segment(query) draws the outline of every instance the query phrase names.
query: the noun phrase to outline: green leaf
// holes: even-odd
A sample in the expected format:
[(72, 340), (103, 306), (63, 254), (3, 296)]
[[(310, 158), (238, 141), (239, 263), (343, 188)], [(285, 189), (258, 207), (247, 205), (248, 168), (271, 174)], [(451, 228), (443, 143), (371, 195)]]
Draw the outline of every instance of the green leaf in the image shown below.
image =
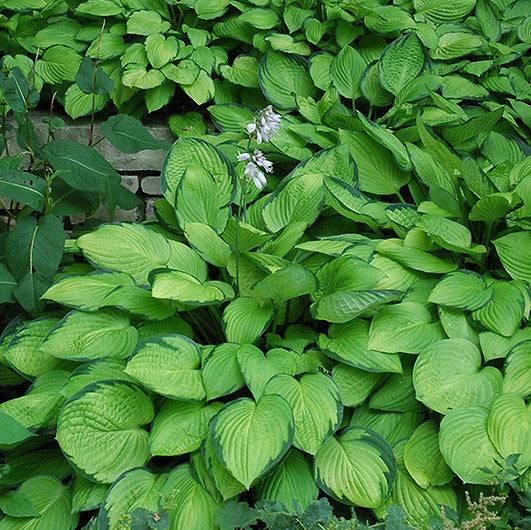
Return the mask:
[[(202, 373), (207, 399), (210, 400), (233, 393), (243, 387), (245, 383), (241, 371), (237, 356), (238, 352), (241, 347), (239, 344), (224, 343), (214, 348), (204, 363)], [(224, 374), (223, 378), (218, 377), (220, 373)]]
[(27, 377), (33, 378), (41, 375), (53, 369), (60, 368), (63, 363), (55, 357), (40, 350), (44, 340), (55, 325), (59, 322), (58, 318), (48, 318), (44, 317), (29, 322), (18, 328), (10, 340), (6, 351), (4, 357), (9, 364), (18, 372)]
[(317, 483), (326, 493), (347, 504), (373, 508), (382, 503), (390, 493), (393, 484), (396, 471), (396, 467), (391, 448), (381, 436), (370, 430), (360, 427), (353, 427), (346, 430), (339, 436), (331, 436), (323, 445), (315, 456), (315, 475)]
[(531, 340), (526, 340), (515, 346), (511, 349), (507, 357), (505, 365), (505, 374), (503, 384), (503, 392), (515, 393), (526, 399), (531, 393), (531, 386), (529, 382), (531, 379)]
[(220, 70), (221, 75), (227, 80), (234, 84), (250, 88), (258, 88), (258, 73), (259, 63), (253, 56), (241, 55), (235, 58), (231, 66), (227, 65), (221, 65)]
[(516, 394), (503, 394), (494, 400), (491, 406), (487, 422), (487, 430), (490, 440), (505, 461), (510, 455), (519, 455), (516, 465), (518, 469), (525, 470), (531, 465), (531, 421), (530, 410), (524, 399)]
[(489, 409), (476, 405), (469, 407), (461, 407), (451, 411), (444, 417), (441, 423), (439, 437), (440, 450), (449, 467), (456, 473), (463, 482), (473, 484), (490, 484), (493, 479), (492, 473), (486, 473), (486, 468), (494, 473), (500, 471), (497, 462), (502, 459), (488, 436), (487, 427)]
[(69, 47), (59, 45), (48, 48), (43, 54), (41, 58), (35, 64), (35, 71), (44, 81), (53, 85), (62, 83), (68, 81), (74, 82), (83, 57), (81, 57), (76, 51)]
[(258, 282), (253, 286), (252, 291), (264, 300), (269, 300), (278, 305), (295, 298), (311, 293), (315, 288), (315, 278), (313, 274), (300, 265), (296, 264), (291, 264), (279, 269)]
[(395, 372), (400, 373), (402, 369), (399, 356), (369, 350), (368, 346), (369, 334), (369, 323), (364, 320), (354, 320), (354, 321), (342, 324), (334, 324), (329, 327), (328, 336), (320, 334), (318, 341), (319, 346), (325, 354), (352, 367), (371, 372)]
[(304, 374), (299, 380), (289, 375), (280, 374), (270, 379), (264, 390), (264, 395), (275, 394), (279, 395), (287, 401), (291, 408), (293, 413), (295, 428), (294, 438), (293, 442), (294, 446), (314, 456), (324, 442), (338, 427), (342, 418), (342, 406), (340, 402), (338, 389), (333, 379), (321, 373), (314, 374)]
[(22, 171), (0, 168), (0, 196), (16, 201), (29, 206), (33, 209), (38, 211), (42, 211), (44, 204), (44, 191), (46, 183), (41, 177)]
[(124, 371), (149, 389), (162, 395), (176, 399), (187, 400), (201, 400), (206, 396), (200, 370), (200, 352), (198, 347), (190, 338), (180, 335), (167, 335), (149, 339), (138, 348), (128, 363)]
[(468, 271), (460, 271), (451, 273), (441, 280), (430, 293), (429, 302), (435, 303), (441, 305), (469, 311), (475, 310), (484, 306), (494, 297), (494, 290), (488, 286), (483, 278), (478, 274)]
[(135, 11), (127, 18), (127, 33), (138, 35), (150, 35), (164, 32), (169, 29), (170, 25), (168, 21), (163, 21), (160, 15), (156, 11), (140, 10), (139, 11)]
[(167, 142), (155, 139), (147, 128), (143, 126), (141, 122), (134, 117), (123, 114), (118, 114), (107, 119), (101, 126), (102, 133), (115, 147), (121, 151), (129, 154), (138, 152), (149, 149), (150, 150), (165, 149), (170, 147)]
[(254, 298), (246, 297), (240, 297), (231, 302), (225, 309), (223, 315), (223, 321), (225, 328), (225, 333), (226, 337), (229, 342), (244, 343), (253, 343), (259, 339), (265, 331), (273, 316), (273, 308), (272, 304), (267, 302), (263, 303)]
[(261, 90), (269, 101), (275, 106), (284, 110), (292, 110), (296, 109), (296, 103), (295, 94), (299, 97), (314, 97), (316, 90), (313, 82), (309, 74), (305, 60), (295, 56), (289, 55), (274, 51), (270, 51), (264, 55), (259, 67), (259, 81)]
[(84, 94), (77, 84), (69, 87), (65, 94), (64, 108), (68, 115), (74, 119), (94, 113), (98, 112), (104, 108), (109, 101), (109, 97), (107, 94), (101, 95)]
[(99, 484), (91, 481), (85, 478), (81, 475), (76, 474), (74, 480), (72, 487), (72, 509), (73, 513), (84, 511), (90, 511), (99, 508), (106, 495), (109, 488), (107, 484)]
[(404, 448), (404, 463), (409, 473), (418, 485), (422, 488), (427, 488), (430, 486), (443, 486), (452, 480), (453, 474), (443, 458), (439, 448), (438, 430), (434, 422), (430, 420), (422, 424), (416, 429), (407, 442)]
[(415, 0), (414, 4), (416, 13), (422, 14), (429, 20), (439, 24), (439, 23), (459, 20), (463, 18), (472, 11), (476, 4), (476, 0), (457, 0), (448, 5), (442, 4), (436, 0)]
[(254, 398), (258, 400), (263, 394), (267, 384), (273, 377), (279, 374), (285, 374), (294, 375), (297, 370), (296, 354), (280, 348), (271, 349), (265, 356), (257, 347), (250, 345), (244, 345), (237, 351), (237, 359), (240, 366), (243, 377)]
[(289, 448), (293, 439), (293, 418), (290, 406), (284, 399), (277, 395), (265, 395), (257, 403), (247, 398), (242, 398), (225, 405), (210, 423), (210, 430), (215, 451), (219, 459), (232, 475), (248, 489), (255, 480), (276, 464)]
[(337, 363), (332, 370), (332, 376), (338, 387), (340, 397), (342, 404), (346, 407), (354, 407), (362, 403), (382, 381), (382, 375), (375, 372), (370, 372), (341, 363)]
[(380, 81), (383, 87), (396, 96), (400, 93), (407, 83), (417, 78), (424, 71), (426, 57), (421, 41), (415, 33), (411, 33), (402, 36), (387, 46), (380, 58), (379, 63), (379, 69)]
[(17, 284), (17, 282), (15, 278), (4, 263), (0, 263), (0, 304), (12, 302), (15, 300), (14, 295), (14, 290)]
[(531, 282), (531, 256), (530, 252), (531, 244), (531, 233), (527, 231), (520, 231), (511, 233), (493, 241), (497, 253), (503, 265), (512, 278), (522, 280), (527, 282)]
[(256, 490), (257, 497), (261, 500), (267, 500), (276, 502), (280, 502), (290, 510), (294, 510), (296, 502), (305, 511), (311, 503), (317, 499), (319, 491), (314, 481), (310, 464), (306, 459), (303, 454), (295, 449), (291, 449), (283, 460), (257, 485)]
[(40, 349), (45, 353), (60, 359), (83, 361), (109, 357), (120, 358), (128, 357), (134, 349), (138, 340), (138, 331), (130, 325), (130, 321), (127, 315), (116, 311), (108, 310), (102, 310), (94, 312), (71, 311), (52, 329), (42, 344)]
[(366, 67), (366, 62), (358, 51), (350, 46), (344, 46), (334, 58), (330, 65), (330, 74), (333, 84), (338, 91), (340, 95), (350, 99), (355, 99), (360, 96), (360, 84), (362, 75)]
[(161, 71), (157, 69), (148, 69), (141, 65), (132, 63), (125, 66), (122, 77), (122, 82), (124, 86), (146, 90), (152, 89), (161, 86), (165, 79), (165, 74)]
[(151, 430), (149, 441), (150, 453), (155, 456), (176, 456), (192, 452), (199, 448), (207, 434), (209, 421), (221, 408), (222, 404), (217, 402), (206, 404), (195, 402), (168, 401), (163, 406), (155, 418)]
[(501, 392), (502, 380), (502, 375), (496, 368), (489, 366), (481, 368), (481, 355), (477, 347), (472, 343), (463, 339), (445, 339), (431, 344), (418, 356), (413, 373), (413, 381), (418, 399), (431, 409), (444, 414), (453, 409), (474, 405), (489, 406), (497, 395)]
[(0, 508), (4, 515), (12, 517), (37, 517), (41, 514), (36, 509), (28, 496), (19, 490), (17, 491), (9, 491), (1, 496), (0, 497)]
[(433, 343), (446, 337), (439, 322), (433, 320), (432, 316), (426, 307), (415, 302), (402, 302), (402, 303), (386, 306), (381, 309), (374, 318), (370, 326), (368, 347), (373, 350), (389, 353), (408, 353), (417, 354)]
[(113, 81), (105, 72), (101, 67), (95, 65), (91, 58), (87, 56), (88, 57), (84, 57), (76, 74), (75, 81), (80, 90), (86, 95), (92, 95), (92, 94), (101, 96), (110, 93), (113, 89)]
[(33, 477), (22, 483), (16, 493), (17, 509), (21, 509), (20, 500), (28, 498), (35, 512), (29, 516), (12, 515), (7, 512), (0, 522), (0, 530), (13, 530), (17, 529), (32, 530), (38, 530), (48, 528), (61, 528), (68, 529), (77, 526), (78, 516), (72, 510), (70, 490), (68, 486), (64, 486), (57, 478), (49, 475), (42, 475)]
[(171, 36), (166, 38), (161, 34), (150, 34), (145, 41), (145, 45), (147, 57), (151, 65), (155, 68), (160, 68), (174, 59), (178, 53), (179, 45), (175, 37)]
[(0, 448), (5, 449), (17, 445), (34, 436), (36, 436), (16, 420), (4, 412), (0, 410)]
[(106, 483), (114, 482), (124, 471), (144, 465), (149, 458), (148, 441), (148, 433), (141, 427), (152, 421), (154, 414), (152, 403), (148, 397), (136, 387), (118, 381), (107, 381), (86, 386), (80, 393), (73, 396), (66, 404), (59, 417), (57, 425), (57, 440), (65, 455), (75, 467), (97, 482)]

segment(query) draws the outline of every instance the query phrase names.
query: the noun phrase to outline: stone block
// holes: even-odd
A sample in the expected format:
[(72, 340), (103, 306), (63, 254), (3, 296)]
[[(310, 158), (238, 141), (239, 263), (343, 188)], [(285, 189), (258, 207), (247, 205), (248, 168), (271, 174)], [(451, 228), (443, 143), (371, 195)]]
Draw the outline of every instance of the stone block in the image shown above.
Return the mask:
[(141, 179), (141, 188), (144, 193), (148, 195), (155, 196), (162, 196), (161, 182), (159, 176), (148, 176), (150, 177), (145, 177)]

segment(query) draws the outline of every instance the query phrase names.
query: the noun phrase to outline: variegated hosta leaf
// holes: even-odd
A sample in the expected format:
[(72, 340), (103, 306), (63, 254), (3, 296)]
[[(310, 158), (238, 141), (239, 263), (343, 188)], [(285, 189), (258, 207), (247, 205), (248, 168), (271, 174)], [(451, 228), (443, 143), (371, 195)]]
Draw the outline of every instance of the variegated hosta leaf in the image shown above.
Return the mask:
[(383, 438), (374, 432), (361, 427), (351, 427), (338, 436), (331, 436), (318, 451), (315, 457), (315, 475), (317, 483), (327, 493), (347, 504), (373, 508), (381, 504), (390, 494), (394, 481), (396, 470), (396, 464), (390, 447)]
[(286, 400), (292, 409), (295, 425), (294, 446), (313, 455), (317, 452), (326, 438), (336, 430), (341, 421), (343, 410), (339, 397), (339, 391), (333, 379), (322, 373), (305, 374), (299, 379), (286, 375), (281, 374), (274, 377), (267, 383), (263, 395), (278, 394)]
[(242, 398), (225, 405), (210, 423), (213, 447), (220, 461), (229, 472), (248, 489), (254, 481), (274, 465), (285, 453), (291, 445), (293, 440), (294, 422), (290, 405), (280, 396), (272, 394), (263, 396), (259, 401), (255, 402), (247, 398)]
[(273, 316), (273, 309), (272, 304), (268, 302), (262, 303), (257, 299), (249, 297), (242, 297), (236, 299), (227, 306), (224, 311), (223, 316), (226, 337), (229, 342), (246, 343), (254, 343), (263, 333)]
[[(233, 393), (243, 387), (245, 383), (240, 367), (237, 356), (240, 348), (246, 348), (246, 345), (225, 343), (216, 347), (211, 351), (203, 362), (202, 375), (207, 399), (210, 400)], [(223, 373), (223, 377), (219, 376)]]
[(473, 484), (490, 484), (495, 475), (500, 469), (498, 462), (503, 460), (489, 437), (487, 430), (487, 425), (489, 414), (489, 409), (478, 405), (463, 407), (450, 411), (443, 419), (440, 426), (439, 439), (439, 446), (444, 459), (454, 473), (458, 475), (463, 482)]
[(526, 399), (531, 393), (531, 340), (526, 340), (512, 348), (508, 354), (505, 365), (505, 373), (503, 383), (503, 388), (504, 392), (515, 393)]
[(288, 509), (292, 509), (295, 502), (304, 510), (313, 501), (318, 497), (319, 491), (317, 486), (314, 480), (310, 463), (302, 453), (297, 450), (292, 448), (281, 462), (257, 485), (256, 489), (257, 497), (261, 500), (269, 500), (283, 503)]
[(332, 376), (338, 387), (341, 401), (344, 406), (354, 407), (362, 403), (383, 380), (384, 375), (355, 368), (343, 363), (337, 363), (332, 370)]
[(497, 395), (501, 392), (502, 382), (502, 375), (496, 368), (488, 366), (482, 368), (481, 364), (482, 360), (481, 354), (476, 346), (472, 343), (463, 339), (445, 339), (429, 345), (418, 357), (414, 367), (413, 376), (413, 381), (418, 399), (431, 409), (444, 414), (453, 409), (475, 405), (489, 406)]
[(136, 346), (138, 339), (138, 332), (130, 323), (128, 315), (114, 310), (105, 310), (91, 312), (73, 311), (69, 313), (57, 324), (44, 341), (41, 347), (41, 351), (61, 359), (84, 361), (110, 357), (120, 359), (129, 356)]
[(193, 400), (201, 400), (206, 396), (200, 370), (200, 351), (198, 347), (190, 338), (180, 335), (166, 335), (150, 339), (141, 345), (129, 361), (124, 371), (129, 375), (149, 389), (160, 394), (176, 399)]
[(112, 482), (125, 471), (145, 464), (149, 458), (148, 441), (148, 433), (141, 427), (152, 421), (154, 413), (151, 401), (140, 389), (127, 383), (115, 381), (106, 381), (88, 386), (68, 400), (58, 419), (56, 437), (64, 453), (74, 466), (97, 482), (108, 483)]
[(91, 481), (82, 476), (83, 475), (76, 474), (72, 486), (72, 512), (90, 511), (99, 508), (106, 496), (109, 489), (109, 484), (102, 484)]

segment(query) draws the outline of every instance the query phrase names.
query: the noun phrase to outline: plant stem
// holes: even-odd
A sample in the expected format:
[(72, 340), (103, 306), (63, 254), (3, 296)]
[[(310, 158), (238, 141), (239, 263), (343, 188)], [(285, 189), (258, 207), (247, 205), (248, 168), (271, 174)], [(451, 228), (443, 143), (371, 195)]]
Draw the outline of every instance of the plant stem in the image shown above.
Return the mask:
[(238, 296), (242, 295), (241, 294), (240, 273), (240, 237), (241, 223), (243, 216), (243, 207), (245, 200), (246, 185), (247, 183), (244, 177), (241, 184), (240, 196), (240, 200), (238, 204), (237, 220), (236, 233), (236, 280)]

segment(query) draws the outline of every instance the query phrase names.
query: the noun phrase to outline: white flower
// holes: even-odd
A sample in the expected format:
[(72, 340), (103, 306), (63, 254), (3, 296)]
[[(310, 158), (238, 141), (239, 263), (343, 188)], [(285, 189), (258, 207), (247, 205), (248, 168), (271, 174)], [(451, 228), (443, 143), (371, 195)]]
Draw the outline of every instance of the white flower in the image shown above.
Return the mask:
[(254, 183), (259, 190), (263, 189), (267, 182), (265, 175), (253, 161), (249, 161), (246, 165), (244, 172), (245, 177)]
[(249, 153), (245, 152), (243, 153), (238, 153), (237, 158), (237, 159), (239, 162), (243, 161), (247, 161), (251, 159), (251, 155)]
[(273, 169), (273, 163), (266, 159), (264, 155), (261, 151), (257, 150), (255, 150), (253, 155), (253, 159), (258, 166), (264, 169), (267, 173), (272, 173)]
[(259, 115), (255, 118), (254, 122), (247, 124), (246, 129), (249, 134), (255, 134), (258, 143), (268, 143), (278, 131), (280, 127), (281, 119), (281, 115), (274, 112), (273, 107), (269, 105), (259, 113)]

